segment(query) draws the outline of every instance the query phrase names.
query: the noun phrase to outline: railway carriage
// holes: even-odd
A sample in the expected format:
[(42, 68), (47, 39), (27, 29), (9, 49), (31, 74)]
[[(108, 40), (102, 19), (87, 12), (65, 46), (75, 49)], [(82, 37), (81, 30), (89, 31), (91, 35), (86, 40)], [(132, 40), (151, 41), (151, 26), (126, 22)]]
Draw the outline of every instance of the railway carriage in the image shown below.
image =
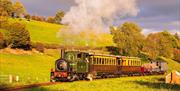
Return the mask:
[[(94, 78), (98, 78), (115, 77), (125, 75), (131, 76), (134, 75), (145, 75), (146, 73), (150, 73), (147, 69), (148, 67), (143, 65), (143, 67), (140, 58), (136, 57), (132, 57), (120, 56), (111, 55), (97, 54), (88, 52), (76, 51), (65, 51), (67, 52), (61, 51), (61, 58), (55, 61), (55, 69), (51, 69), (51, 76), (50, 81), (52, 81), (52, 82), (60, 80), (61, 81), (72, 81), (82, 79), (87, 79), (91, 80)], [(165, 73), (166, 69), (165, 71), (164, 68), (166, 68), (166, 66), (163, 66), (163, 69), (161, 68), (161, 70), (156, 72), (157, 73)], [(166, 63), (162, 64), (165, 65), (165, 64)]]
[(141, 62), (140, 58), (134, 57), (129, 57), (119, 56), (118, 59), (118, 65), (117, 63), (118, 68), (121, 73), (121, 74), (132, 75), (140, 75), (141, 73)]
[[(96, 54), (87, 52), (75, 51), (71, 51), (63, 52), (62, 50), (61, 54), (61, 58), (55, 61), (55, 70), (52, 69), (51, 72), (51, 81), (57, 81), (55, 80), (66, 81), (71, 81), (81, 79), (91, 79), (100, 77), (106, 77), (119, 76), (123, 74), (132, 74), (140, 72), (139, 70), (141, 66), (140, 59), (135, 57), (127, 57), (111, 55)], [(132, 73), (129, 73), (130, 72)]]

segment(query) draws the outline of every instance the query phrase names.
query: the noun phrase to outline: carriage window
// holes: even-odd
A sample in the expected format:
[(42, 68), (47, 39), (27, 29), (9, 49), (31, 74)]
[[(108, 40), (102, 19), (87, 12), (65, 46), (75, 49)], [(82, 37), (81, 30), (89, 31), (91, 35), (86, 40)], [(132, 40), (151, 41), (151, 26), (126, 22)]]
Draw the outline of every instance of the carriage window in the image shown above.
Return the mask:
[(93, 62), (94, 60), (94, 64), (97, 64), (96, 58), (94, 58)]
[(134, 67), (134, 59), (132, 63), (133, 65)]
[(131, 66), (131, 59), (129, 62), (129, 66)]
[(103, 58), (102, 63), (103, 65), (105, 62), (105, 58)]
[(99, 63), (99, 58), (95, 58), (98, 60), (96, 60), (98, 65)]
[(115, 64), (115, 60), (113, 58), (113, 66)]
[(92, 58), (89, 59), (91, 64), (93, 64)]
[(101, 64), (101, 58), (99, 58), (99, 64)]
[(116, 59), (114, 59), (115, 63), (116, 66)]
[(109, 59), (109, 65), (111, 65), (111, 59)]
[(118, 65), (120, 65), (120, 60), (116, 60), (118, 61)]

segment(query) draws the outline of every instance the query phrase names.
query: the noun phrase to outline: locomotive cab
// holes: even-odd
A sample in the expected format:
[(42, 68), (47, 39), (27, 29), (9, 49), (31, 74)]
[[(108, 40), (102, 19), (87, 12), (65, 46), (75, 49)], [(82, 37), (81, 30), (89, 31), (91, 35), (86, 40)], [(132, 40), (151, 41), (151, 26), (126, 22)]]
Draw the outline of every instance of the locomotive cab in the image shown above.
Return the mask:
[(77, 79), (85, 78), (85, 74), (87, 74), (89, 67), (89, 54), (84, 52), (74, 51), (69, 51), (61, 53), (61, 58), (57, 60), (56, 59), (55, 66), (55, 70), (51, 70), (51, 80), (49, 81), (53, 82), (58, 80), (63, 81), (71, 81)]

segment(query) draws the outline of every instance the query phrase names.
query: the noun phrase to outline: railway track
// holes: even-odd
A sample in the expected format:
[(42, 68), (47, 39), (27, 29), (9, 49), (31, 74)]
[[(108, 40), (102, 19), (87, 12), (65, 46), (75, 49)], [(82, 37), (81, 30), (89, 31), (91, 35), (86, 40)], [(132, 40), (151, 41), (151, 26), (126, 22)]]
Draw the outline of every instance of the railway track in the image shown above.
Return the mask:
[(43, 86), (47, 86), (52, 85), (59, 84), (62, 82), (47, 82), (43, 83), (32, 84), (26, 85), (22, 85), (14, 87), (6, 87), (0, 88), (0, 91), (22, 91), (20, 90), (31, 88)]

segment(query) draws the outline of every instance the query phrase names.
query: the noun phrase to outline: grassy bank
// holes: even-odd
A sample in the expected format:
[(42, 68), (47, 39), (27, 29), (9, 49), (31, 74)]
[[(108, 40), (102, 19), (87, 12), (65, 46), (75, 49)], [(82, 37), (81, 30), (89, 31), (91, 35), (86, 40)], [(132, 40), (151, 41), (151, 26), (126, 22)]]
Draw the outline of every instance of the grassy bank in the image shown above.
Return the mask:
[[(12, 18), (8, 19), (11, 22), (21, 22), (25, 24), (26, 24), (26, 28), (29, 30), (30, 34), (30, 35), (32, 42), (38, 42), (50, 44), (68, 45), (75, 46), (87, 46), (87, 42), (88, 44), (88, 46), (99, 47), (105, 46), (109, 46), (114, 45), (113, 41), (112, 40), (112, 35), (105, 33), (99, 34), (100, 37), (96, 38), (92, 33), (92, 35), (88, 33), (88, 34), (85, 34), (81, 33), (80, 35), (70, 36), (73, 34), (68, 34), (65, 36), (60, 36), (59, 33), (63, 27), (67, 27), (63, 25), (49, 23), (45, 22), (37, 21), (34, 20), (28, 21), (25, 19), (10, 19)], [(70, 37), (69, 42), (66, 41), (68, 35)], [(86, 36), (88, 35), (89, 38), (87, 40)]]
[(120, 78), (106, 79), (91, 81), (79, 81), (67, 83), (58, 84), (58, 85), (47, 86), (30, 89), (26, 89), (25, 91), (178, 91), (180, 90), (180, 86), (174, 85), (165, 84), (164, 81), (161, 81), (159, 80), (163, 78), (163, 76), (147, 76), (143, 77), (124, 77)]
[(16, 51), (13, 53), (7, 53), (9, 52), (4, 53), (0, 53), (0, 74), (3, 75), (8, 75), (19, 76), (19, 82), (14, 82), (16, 83), (9, 84), (8, 81), (4, 80), (0, 81), (3, 82), (0, 84), (7, 83), (10, 85), (23, 84), (27, 84), (41, 82), (45, 82), (49, 81), (50, 71), (51, 68), (54, 68), (54, 64), (55, 60), (59, 57), (58, 50), (46, 50), (44, 54), (36, 52), (32, 52), (22, 53), (22, 51), (18, 52), (20, 53), (19, 55), (17, 51)]

